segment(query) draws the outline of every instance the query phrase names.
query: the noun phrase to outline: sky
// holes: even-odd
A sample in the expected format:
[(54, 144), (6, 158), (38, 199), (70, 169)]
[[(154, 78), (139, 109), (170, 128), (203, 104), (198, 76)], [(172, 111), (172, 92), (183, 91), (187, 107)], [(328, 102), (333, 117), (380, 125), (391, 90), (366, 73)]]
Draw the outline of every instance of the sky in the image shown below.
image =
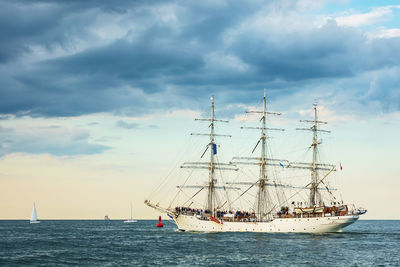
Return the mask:
[[(193, 130), (207, 130), (207, 126), (200, 125), (192, 119), (209, 115), (209, 97), (215, 96), (217, 117), (232, 121), (223, 131), (234, 132), (239, 138), (230, 140), (229, 147), (244, 141), (236, 127), (242, 123), (244, 109), (259, 107), (265, 88), (269, 107), (283, 113), (279, 126), (292, 130), (299, 126), (298, 120), (311, 118), (312, 103), (317, 102), (320, 109), (320, 118), (329, 122), (327, 128), (333, 132), (326, 140), (333, 152), (329, 156), (333, 162), (342, 162), (343, 170), (338, 177), (343, 199), (367, 209), (366, 219), (400, 219), (397, 205), (400, 201), (400, 166), (396, 161), (400, 145), (400, 48), (400, 6), (398, 1), (329, 0), (239, 1), (46, 1), (0, 0), (0, 219), (28, 219), (35, 201), (40, 219), (102, 219), (106, 213), (113, 219), (130, 217), (130, 201), (136, 218), (157, 218), (158, 214), (142, 203), (179, 159), (179, 152)], [(285, 137), (296, 138), (293, 133)]]

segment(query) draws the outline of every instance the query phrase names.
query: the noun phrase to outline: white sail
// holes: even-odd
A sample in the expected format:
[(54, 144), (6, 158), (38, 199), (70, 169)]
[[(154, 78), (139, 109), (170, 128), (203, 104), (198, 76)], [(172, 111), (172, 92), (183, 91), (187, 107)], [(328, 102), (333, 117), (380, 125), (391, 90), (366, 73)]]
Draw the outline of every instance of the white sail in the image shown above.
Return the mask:
[(38, 219), (37, 215), (36, 206), (34, 202), (31, 218), (30, 221), (30, 223), (39, 223), (40, 221)]

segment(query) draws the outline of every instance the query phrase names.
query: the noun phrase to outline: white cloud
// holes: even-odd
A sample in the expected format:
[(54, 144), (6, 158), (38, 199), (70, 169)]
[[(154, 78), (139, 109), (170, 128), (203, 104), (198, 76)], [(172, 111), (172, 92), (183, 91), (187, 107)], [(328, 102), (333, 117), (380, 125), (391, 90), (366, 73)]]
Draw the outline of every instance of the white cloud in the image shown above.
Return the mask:
[(207, 67), (213, 69), (213, 68), (221, 70), (222, 69), (232, 70), (234, 71), (243, 72), (247, 71), (250, 67), (250, 66), (241, 60), (241, 59), (234, 55), (221, 53), (217, 52), (213, 52), (206, 55), (205, 56), (205, 61), (207, 65)]
[[(243, 114), (239, 114), (235, 115), (234, 119), (235, 121), (244, 122), (252, 122), (256, 121), (260, 119), (260, 114), (252, 113), (245, 113)], [(250, 106), (245, 110), (258, 110), (258, 107), (254, 107)]]
[(386, 6), (374, 8), (370, 12), (366, 13), (357, 13), (348, 15), (340, 16), (335, 18), (336, 21), (339, 26), (345, 26), (354, 27), (374, 24), (378, 22), (384, 21), (388, 19), (388, 17), (392, 15), (394, 7), (395, 8), (400, 8), (400, 6), (390, 5), (392, 6)]
[(58, 156), (68, 156), (100, 153), (109, 148), (99, 144), (92, 143), (90, 132), (85, 129), (76, 127), (72, 128), (56, 125), (44, 125), (39, 120), (19, 119), (16, 125), (11, 128), (0, 128), (0, 146), (2, 149), (0, 155), (4, 155), (19, 152), (34, 154), (50, 154)]
[(176, 110), (169, 111), (165, 113), (164, 113), (163, 117), (168, 118), (180, 117), (191, 118), (200, 118), (201, 116), (201, 112), (196, 110), (184, 109), (178, 109)]
[[(335, 111), (329, 109), (325, 106), (323, 105), (319, 105), (317, 106), (317, 110), (318, 120), (320, 120), (325, 121), (329, 123), (332, 122), (343, 121), (343, 122), (347, 121), (351, 121), (355, 119), (355, 118), (349, 115), (339, 115), (335, 114)], [(313, 108), (308, 110), (301, 110), (297, 111), (299, 115), (308, 120), (313, 120), (314, 116), (314, 112)]]
[(390, 29), (382, 29), (378, 31), (374, 32), (370, 32), (366, 33), (366, 36), (371, 39), (376, 38), (393, 38), (400, 37), (400, 28), (394, 28)]
[(130, 121), (143, 121), (154, 120), (158, 118), (200, 118), (202, 113), (201, 112), (197, 110), (185, 109), (175, 109), (173, 110), (169, 110), (165, 112), (161, 113), (157, 113), (147, 114), (142, 116), (128, 117), (119, 117), (119, 118)]

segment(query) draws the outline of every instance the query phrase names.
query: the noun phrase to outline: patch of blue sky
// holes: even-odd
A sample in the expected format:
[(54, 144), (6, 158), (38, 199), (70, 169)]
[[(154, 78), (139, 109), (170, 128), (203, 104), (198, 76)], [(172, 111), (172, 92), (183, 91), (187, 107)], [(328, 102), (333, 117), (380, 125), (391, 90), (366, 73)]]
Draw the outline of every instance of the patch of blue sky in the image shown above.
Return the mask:
[(366, 13), (370, 11), (374, 8), (385, 6), (395, 5), (399, 5), (399, 1), (394, 1), (384, 0), (380, 1), (372, 0), (355, 0), (351, 1), (330, 1), (319, 10), (325, 13), (334, 13), (341, 12), (345, 10), (352, 10), (357, 11), (361, 13)]
[(372, 13), (378, 9), (387, 7), (391, 11), (386, 14), (384, 14), (375, 20), (371, 18), (374, 22), (357, 25), (356, 27), (366, 31), (371, 31), (383, 29), (389, 29), (400, 28), (400, 2), (396, 1), (386, 1), (358, 0), (356, 1), (332, 1), (328, 2), (324, 5), (317, 9), (311, 10), (303, 15), (320, 16), (325, 16), (334, 18), (344, 16), (357, 15), (355, 14), (366, 15)]

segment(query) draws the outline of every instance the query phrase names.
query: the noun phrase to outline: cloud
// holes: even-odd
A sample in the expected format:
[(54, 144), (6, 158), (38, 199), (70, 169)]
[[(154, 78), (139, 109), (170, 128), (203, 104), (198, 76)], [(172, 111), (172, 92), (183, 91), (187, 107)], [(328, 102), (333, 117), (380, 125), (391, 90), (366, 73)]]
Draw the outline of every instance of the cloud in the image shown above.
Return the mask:
[(400, 110), (400, 67), (398, 66), (382, 71), (378, 71), (370, 74), (372, 79), (369, 86), (369, 90), (364, 94), (363, 99), (367, 104), (371, 102), (376, 104), (379, 110), (388, 111)]
[(400, 28), (393, 28), (391, 29), (381, 29), (377, 31), (373, 32), (369, 32), (365, 34), (370, 38), (396, 38), (400, 37)]
[(176, 117), (183, 118), (181, 117), (192, 118), (199, 118), (201, 117), (201, 113), (199, 111), (187, 109), (183, 110), (179, 110), (175, 109), (176, 110), (169, 111), (161, 115), (162, 116), (168, 118)]
[[(337, 115), (335, 111), (328, 109), (326, 106), (322, 105), (318, 105), (317, 108), (318, 112), (318, 116), (319, 118), (323, 118), (323, 122), (324, 121), (331, 123), (339, 121), (351, 121), (355, 119), (352, 116), (348, 115)], [(299, 110), (298, 113), (300, 115), (305, 119), (311, 120), (314, 116), (314, 111), (313, 109), (309, 109), (307, 110)]]
[[(160, 1), (110, 2), (78, 1), (39, 2), (17, 1), (1, 3), (0, 31), (8, 36), (3, 40), (0, 55), (0, 114), (22, 116), (43, 117), (78, 116), (95, 113), (106, 112), (132, 117), (142, 117), (152, 113), (162, 113), (168, 110), (206, 110), (209, 96), (214, 94), (219, 105), (237, 104), (252, 105), (261, 97), (263, 88), (268, 88), (268, 93), (274, 99), (292, 96), (301, 92), (305, 94), (328, 84), (332, 96), (342, 90), (329, 85), (336, 84), (350, 89), (346, 91), (347, 97), (357, 99), (358, 94), (364, 95), (367, 90), (358, 79), (368, 72), (384, 72), (399, 65), (400, 61), (399, 47), (400, 41), (395, 30), (383, 32), (379, 36), (390, 36), (394, 38), (369, 38), (367, 32), (355, 26), (377, 21), (398, 6), (390, 6), (373, 9), (369, 15), (357, 16), (353, 14), (326, 20), (321, 24), (316, 16), (310, 16), (307, 10), (311, 7), (316, 13), (324, 2), (316, 4), (311, 1), (265, 1), (259, 0), (246, 3), (239, 2), (181, 1), (166, 2)], [(375, 101), (387, 101), (382, 94)], [(366, 97), (356, 101), (373, 101)], [(386, 75), (390, 79), (397, 81), (393, 75)]]
[(137, 123), (130, 123), (120, 120), (116, 123), (116, 126), (121, 128), (128, 129), (134, 129), (139, 127), (139, 124)]
[[(129, 130), (134, 129), (157, 129), (158, 127), (157, 125), (151, 124), (141, 124), (134, 122), (127, 122), (123, 120), (118, 120), (116, 124), (117, 127)], [(134, 119), (136, 119), (135, 117)]]
[(6, 128), (0, 127), (0, 156), (13, 153), (20, 152), (35, 154), (51, 154), (57, 156), (63, 156), (86, 155), (102, 153), (104, 151), (110, 149), (110, 147), (90, 142), (90, 133), (86, 130), (77, 128), (73, 129), (69, 129), (58, 126), (36, 126), (34, 127), (26, 127)]
[(400, 6), (396, 6), (392, 5), (390, 6), (386, 6), (373, 8), (370, 12), (366, 13), (359, 13), (336, 17), (335, 19), (339, 26), (347, 26), (354, 27), (373, 24), (381, 21), (388, 20), (388, 17), (392, 15), (393, 11), (393, 9), (398, 8), (396, 9), (400, 8)]

